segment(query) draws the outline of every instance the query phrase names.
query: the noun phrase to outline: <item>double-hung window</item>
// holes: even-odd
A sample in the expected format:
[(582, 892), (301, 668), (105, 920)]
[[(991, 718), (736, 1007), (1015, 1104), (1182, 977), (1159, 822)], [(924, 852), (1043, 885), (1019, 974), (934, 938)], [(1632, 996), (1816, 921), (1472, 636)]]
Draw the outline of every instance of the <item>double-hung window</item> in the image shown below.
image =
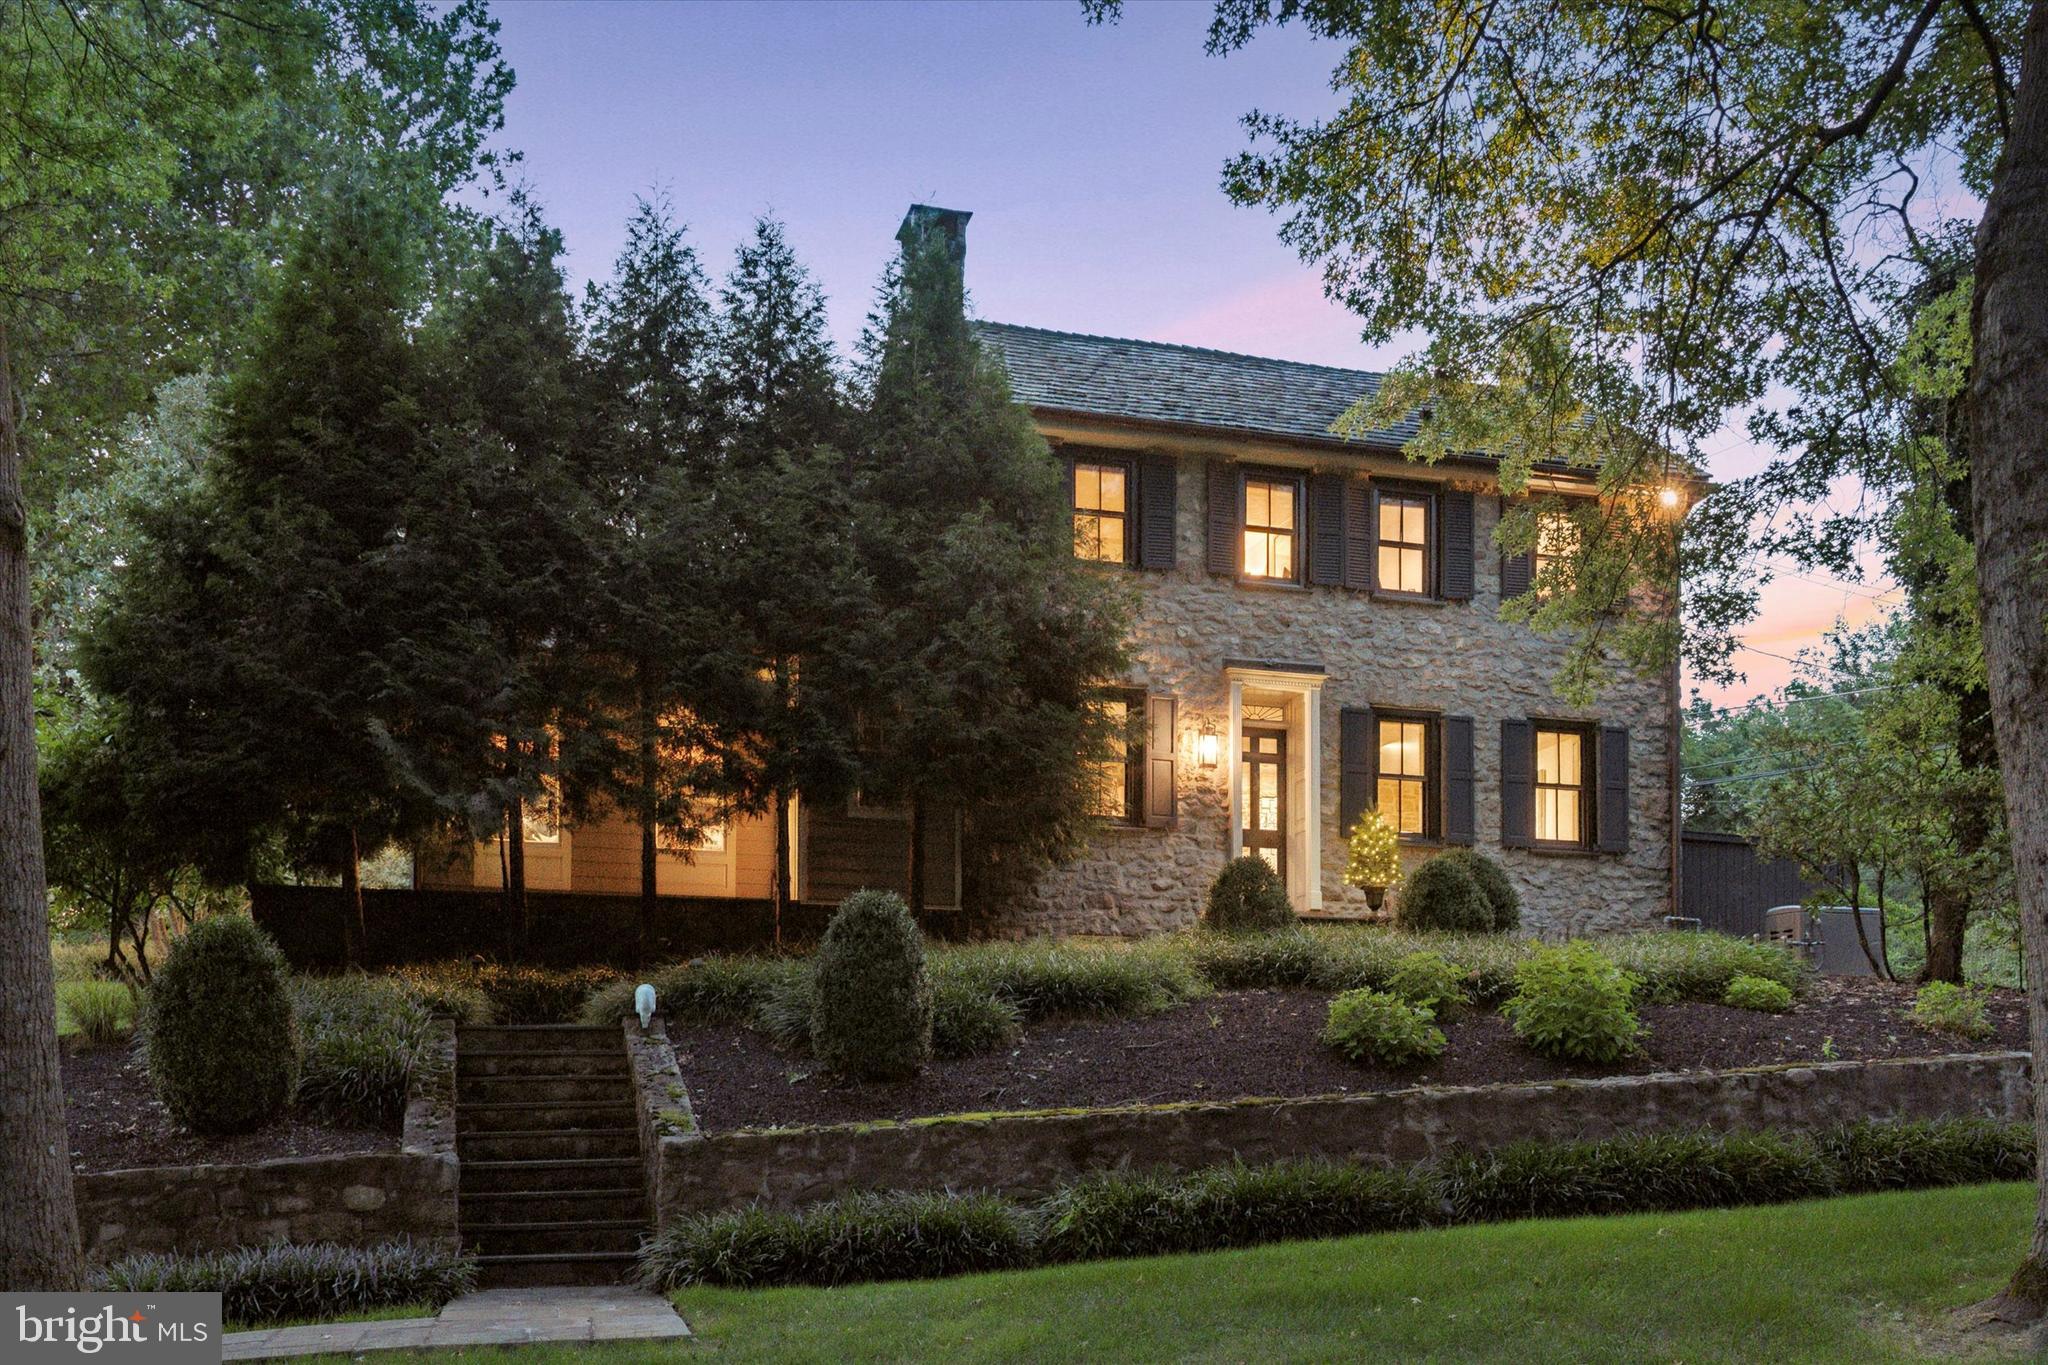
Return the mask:
[(1430, 494), (1383, 490), (1377, 497), (1377, 587), (1380, 591), (1425, 596), (1433, 592), (1431, 529), (1434, 499)]
[(1376, 799), (1380, 814), (1402, 837), (1417, 839), (1439, 838), (1435, 719), (1423, 716), (1407, 716), (1382, 712), (1375, 715), (1377, 750)]
[(1537, 724), (1534, 729), (1534, 805), (1533, 838), (1538, 845), (1590, 847), (1592, 838), (1592, 815), (1594, 804), (1589, 734), (1584, 727)]
[(1532, 564), (1532, 580), (1539, 585), (1544, 584), (1547, 575), (1559, 575), (1559, 581), (1553, 586), (1564, 586), (1563, 575), (1568, 574), (1579, 547), (1579, 527), (1569, 514), (1560, 510), (1546, 509), (1538, 514), (1538, 529)]
[(1110, 731), (1108, 756), (1088, 764), (1088, 813), (1099, 818), (1123, 823), (1139, 823), (1142, 819), (1144, 748), (1133, 740), (1133, 732), (1144, 707), (1143, 693), (1118, 691), (1101, 697), (1092, 703), (1107, 723)]
[(1127, 564), (1130, 560), (1130, 527), (1131, 483), (1128, 467), (1119, 461), (1080, 461), (1073, 464), (1072, 507), (1074, 553), (1078, 559), (1114, 564)]
[(1299, 529), (1301, 522), (1301, 481), (1287, 476), (1247, 475), (1243, 491), (1243, 543), (1242, 572), (1245, 579), (1297, 582), (1300, 574)]

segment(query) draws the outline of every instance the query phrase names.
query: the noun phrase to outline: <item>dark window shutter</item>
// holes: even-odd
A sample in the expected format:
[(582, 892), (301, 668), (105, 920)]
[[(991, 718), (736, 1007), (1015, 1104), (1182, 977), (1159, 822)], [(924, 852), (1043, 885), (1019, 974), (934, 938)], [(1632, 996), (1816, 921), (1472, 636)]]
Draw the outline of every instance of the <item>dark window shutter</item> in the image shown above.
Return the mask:
[(1344, 503), (1345, 481), (1341, 475), (1332, 473), (1316, 473), (1309, 479), (1309, 501), (1310, 541), (1307, 566), (1309, 583), (1317, 585), (1337, 585), (1343, 581), (1345, 552)]
[(1500, 797), (1501, 801), (1501, 842), (1504, 847), (1527, 847), (1532, 841), (1534, 805), (1533, 765), (1534, 761), (1533, 724), (1527, 720), (1507, 719), (1501, 725)]
[(1344, 497), (1344, 532), (1343, 585), (1349, 589), (1368, 590), (1372, 587), (1373, 560), (1373, 511), (1370, 485), (1362, 481), (1346, 482)]
[(1443, 836), (1447, 843), (1468, 845), (1474, 843), (1476, 828), (1476, 791), (1474, 757), (1474, 725), (1471, 716), (1446, 716), (1443, 720), (1443, 761), (1445, 806)]
[(1208, 482), (1207, 568), (1209, 573), (1236, 576), (1239, 564), (1239, 540), (1241, 517), (1238, 472), (1235, 465), (1220, 459), (1211, 459), (1208, 465)]
[(1144, 774), (1141, 813), (1142, 823), (1154, 827), (1171, 826), (1177, 818), (1177, 699), (1170, 696), (1154, 696), (1147, 699), (1147, 730), (1144, 751)]
[(1626, 852), (1629, 846), (1629, 730), (1624, 726), (1603, 726), (1600, 731), (1600, 746), (1597, 761), (1598, 798), (1596, 835), (1598, 849), (1605, 852)]
[(1340, 838), (1347, 840), (1360, 817), (1373, 803), (1376, 751), (1373, 730), (1373, 713), (1369, 707), (1347, 707), (1340, 710)]
[(1137, 561), (1140, 567), (1150, 570), (1170, 570), (1175, 566), (1176, 536), (1177, 466), (1172, 456), (1148, 453), (1140, 459), (1138, 470), (1138, 506), (1140, 521)]
[[(1533, 555), (1527, 552), (1511, 555), (1503, 554), (1501, 558), (1500, 596), (1504, 602), (1529, 591), (1533, 576)], [(1502, 503), (1503, 515), (1508, 510), (1504, 499)]]
[(1452, 600), (1469, 600), (1474, 595), (1474, 496), (1469, 492), (1450, 490), (1443, 493), (1440, 501), (1441, 551), (1440, 596)]

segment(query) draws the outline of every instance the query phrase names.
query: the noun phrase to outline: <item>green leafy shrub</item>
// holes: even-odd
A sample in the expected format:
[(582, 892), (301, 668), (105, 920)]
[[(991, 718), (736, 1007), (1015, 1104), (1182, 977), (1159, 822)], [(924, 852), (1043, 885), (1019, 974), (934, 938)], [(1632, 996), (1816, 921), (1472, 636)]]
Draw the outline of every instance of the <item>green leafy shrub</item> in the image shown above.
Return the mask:
[(1631, 1135), (1583, 1143), (1523, 1142), (1483, 1155), (1455, 1154), (1438, 1163), (1437, 1187), (1453, 1222), (1467, 1222), (1767, 1204), (1828, 1195), (1837, 1191), (1837, 1170), (1817, 1143), (1806, 1137), (1764, 1132), (1727, 1134), (1693, 1133)]
[(936, 975), (933, 984), (932, 1044), (935, 1057), (953, 1059), (992, 1053), (1015, 1042), (1021, 1030), (1022, 1016), (1018, 1006), (1007, 999), (988, 994), (970, 982), (956, 977)]
[(1202, 924), (1211, 931), (1234, 934), (1274, 932), (1294, 928), (1298, 921), (1281, 879), (1271, 866), (1255, 855), (1243, 855), (1228, 862), (1211, 883)]
[(1980, 988), (1939, 981), (1925, 984), (1918, 990), (1910, 1015), (1911, 1021), (1919, 1027), (1972, 1040), (1983, 1040), (1996, 1033), (1987, 1013), (1987, 996)]
[(1641, 1028), (1632, 1003), (1641, 981), (1620, 968), (1583, 939), (1563, 946), (1539, 948), (1515, 970), (1515, 992), (1502, 1008), (1518, 1036), (1538, 1053), (1555, 1058), (1605, 1064), (1617, 1061), (1633, 1052)]
[(1838, 1184), (1844, 1193), (1913, 1189), (2033, 1178), (2035, 1158), (2033, 1137), (2027, 1125), (1976, 1118), (1957, 1118), (1931, 1121), (1863, 1122), (1828, 1129), (1816, 1136), (1821, 1148), (1838, 1167)]
[(420, 1244), (401, 1241), (365, 1248), (323, 1244), (283, 1244), (193, 1255), (148, 1252), (120, 1259), (95, 1272), (94, 1289), (104, 1293), (219, 1292), (225, 1322), (244, 1328), (297, 1319), (330, 1320), (351, 1313), (411, 1304), (433, 1310), (476, 1288), (477, 1268), (474, 1258)]
[(254, 1129), (281, 1112), (292, 1095), (299, 1061), (299, 1043), (287, 987), (286, 963), (273, 941), (245, 916), (220, 915), (197, 923), (173, 948), (155, 975), (148, 997), (143, 1026), (149, 1074), (159, 1098), (178, 1122), (206, 1134), (230, 1134)]
[(1014, 1006), (1024, 1024), (1069, 1015), (1124, 1019), (1154, 1013), (1206, 992), (1207, 985), (1186, 954), (1167, 944), (1141, 944), (1128, 946), (1063, 944), (1046, 938), (1017, 943), (992, 943), (936, 949), (928, 959), (934, 982), (981, 993)]
[(1488, 934), (1494, 927), (1494, 912), (1468, 864), (1458, 859), (1442, 853), (1423, 862), (1409, 878), (1395, 901), (1395, 920), (1402, 928), (1412, 931), (1439, 931)]
[(1341, 993), (1331, 1001), (1321, 1040), (1354, 1061), (1377, 1061), (1390, 1066), (1404, 1066), (1441, 1055), (1447, 1043), (1444, 1033), (1433, 1024), (1433, 1012), (1390, 993), (1361, 989)]
[(1488, 905), (1492, 918), (1491, 931), (1495, 933), (1510, 933), (1520, 928), (1521, 906), (1519, 894), (1504, 866), (1491, 856), (1472, 848), (1454, 848), (1437, 855), (1465, 868), (1478, 886)]
[[(135, 999), (126, 986), (116, 982), (83, 980), (58, 982), (56, 991), (60, 1014), (60, 1032), (74, 1032), (88, 1046), (107, 1046), (119, 1041), (134, 1025)], [(70, 1029), (62, 1027), (67, 1021)]]
[(1807, 968), (1795, 951), (1778, 944), (1764, 943), (1708, 932), (1649, 931), (1600, 939), (1600, 947), (1618, 966), (1643, 980), (1642, 999), (1649, 1004), (1682, 1001), (1718, 1002), (1723, 999), (1730, 982), (1737, 976), (1754, 976), (1777, 982), (1796, 992), (1806, 984)]
[(659, 1293), (694, 1285), (742, 1287), (777, 1285), (834, 1286), (889, 1279), (930, 1278), (1025, 1267), (1033, 1263), (1033, 1237), (1027, 1216), (1014, 1203), (991, 1196), (912, 1193), (863, 1194), (815, 1205), (797, 1212), (778, 1212), (756, 1207), (687, 1217), (674, 1222), (642, 1253), (640, 1283)]
[(1783, 1012), (1790, 1009), (1795, 1001), (1793, 991), (1783, 983), (1759, 976), (1742, 975), (1732, 978), (1724, 992), (1722, 1003), (1733, 1007), (1765, 1012)]
[(296, 977), (290, 984), (292, 1007), (303, 1049), (293, 1103), (341, 1121), (372, 1127), (394, 1127), (403, 1116), (412, 1078), (427, 1059), (432, 1016), (426, 1005), (399, 980), (358, 974), (335, 977)]
[(1047, 1263), (1114, 1257), (1199, 1252), (1285, 1240), (1324, 1238), (1425, 1226), (1433, 1220), (1437, 1202), (1426, 1178), (1414, 1170), (1395, 1171), (1315, 1159), (1252, 1166), (1239, 1163), (1182, 1174), (1106, 1173), (1086, 1178), (1056, 1192), (1038, 1210), (1042, 1234), (1040, 1261)]
[(811, 1022), (812, 1053), (831, 1071), (857, 1080), (901, 1079), (916, 1073), (932, 1052), (931, 991), (921, 934), (903, 900), (893, 893), (865, 889), (847, 897), (836, 910), (820, 942), (814, 965), (815, 1000)]
[(1388, 976), (1387, 991), (1437, 1017), (1467, 1003), (1466, 990), (1467, 975), (1435, 951), (1421, 950), (1403, 957)]
[(752, 954), (716, 954), (658, 968), (639, 977), (622, 977), (592, 991), (579, 1012), (580, 1023), (607, 1026), (633, 1014), (634, 989), (643, 980), (655, 986), (661, 1015), (681, 1026), (751, 1024), (769, 992), (793, 977), (809, 975), (812, 963), (806, 958)]

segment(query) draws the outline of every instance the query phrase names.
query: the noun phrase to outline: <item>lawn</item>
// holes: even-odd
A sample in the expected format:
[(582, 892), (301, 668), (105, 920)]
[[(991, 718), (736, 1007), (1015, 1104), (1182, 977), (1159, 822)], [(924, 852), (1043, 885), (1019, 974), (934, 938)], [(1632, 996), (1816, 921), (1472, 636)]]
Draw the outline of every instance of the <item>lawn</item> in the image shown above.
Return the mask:
[[(699, 1338), (691, 1344), (519, 1348), (510, 1358), (524, 1365), (669, 1361), (712, 1352), (727, 1360), (1304, 1360), (1350, 1358), (1604, 1362), (1907, 1361), (1929, 1358), (1925, 1330), (1947, 1310), (1992, 1294), (2023, 1250), (2033, 1188), (2016, 1183), (1704, 1213), (1528, 1222), (1272, 1246), (1239, 1252), (1091, 1264), (1048, 1270), (835, 1290), (685, 1291), (676, 1299)], [(396, 1360), (509, 1359), (495, 1349), (379, 1357)]]

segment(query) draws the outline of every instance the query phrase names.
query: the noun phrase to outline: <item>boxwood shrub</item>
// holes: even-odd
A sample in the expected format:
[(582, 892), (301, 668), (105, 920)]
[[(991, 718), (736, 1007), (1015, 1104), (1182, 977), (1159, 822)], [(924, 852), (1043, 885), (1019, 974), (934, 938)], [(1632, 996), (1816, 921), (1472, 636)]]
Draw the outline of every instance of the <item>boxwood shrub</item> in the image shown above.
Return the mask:
[(321, 1244), (283, 1244), (196, 1255), (144, 1253), (117, 1260), (94, 1273), (96, 1291), (127, 1293), (220, 1292), (225, 1322), (238, 1327), (255, 1327), (295, 1319), (325, 1320), (374, 1309), (417, 1304), (429, 1312), (476, 1288), (477, 1268), (473, 1257), (401, 1240), (368, 1248)]
[(1508, 933), (1520, 928), (1520, 897), (1503, 865), (1487, 854), (1471, 848), (1453, 848), (1436, 856), (1461, 867), (1471, 876), (1487, 903), (1491, 914), (1491, 932)]
[(931, 990), (921, 934), (903, 899), (891, 892), (863, 890), (847, 897), (834, 914), (820, 942), (813, 969), (812, 1052), (831, 1072), (859, 1080), (895, 1080), (915, 1074), (932, 1054)]
[(300, 1051), (283, 957), (274, 942), (244, 915), (220, 915), (200, 921), (179, 940), (154, 975), (143, 1017), (145, 1052), (151, 1083), (174, 1119), (200, 1133), (220, 1135), (250, 1131), (278, 1115), (290, 1100), (297, 1079)]
[(1276, 871), (1262, 858), (1248, 853), (1228, 861), (1211, 883), (1203, 916), (1204, 927), (1224, 934), (1254, 934), (1275, 932), (1294, 928), (1298, 921), (1284, 886)]
[(1395, 921), (1409, 931), (1442, 931), (1486, 934), (1494, 929), (1494, 911), (1467, 861), (1440, 853), (1421, 864), (1401, 888), (1395, 901)]

